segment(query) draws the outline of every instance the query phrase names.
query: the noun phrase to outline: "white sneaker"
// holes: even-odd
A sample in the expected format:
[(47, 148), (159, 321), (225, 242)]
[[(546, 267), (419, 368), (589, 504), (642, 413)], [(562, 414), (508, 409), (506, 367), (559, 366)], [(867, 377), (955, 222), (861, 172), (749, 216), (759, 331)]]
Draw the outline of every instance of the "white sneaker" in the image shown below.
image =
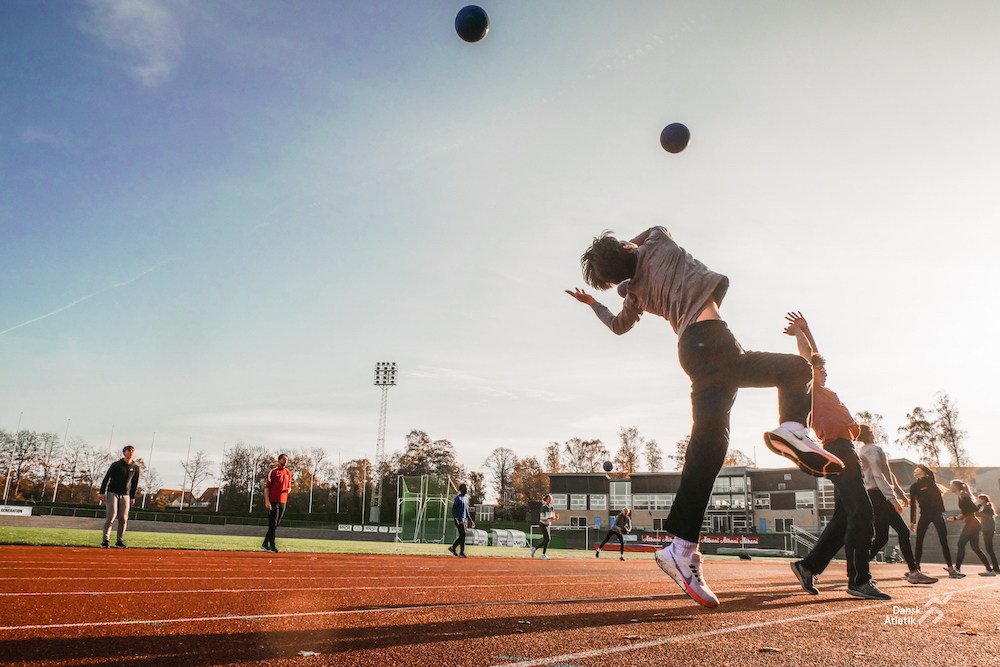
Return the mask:
[(672, 544), (655, 552), (655, 559), (660, 569), (672, 578), (688, 596), (705, 607), (714, 608), (720, 604), (717, 597), (705, 583), (702, 572), (702, 554), (698, 551), (693, 551), (690, 556), (680, 556)]
[(542, 560), (552, 560), (547, 556), (548, 555), (543, 553), (540, 558)]
[(773, 452), (792, 460), (803, 471), (815, 477), (831, 477), (840, 474), (844, 467), (843, 461), (812, 441), (805, 427), (794, 422), (786, 422), (773, 431), (764, 434), (765, 445)]
[(535, 554), (537, 547), (532, 546), (531, 549), (531, 557), (533, 558)]

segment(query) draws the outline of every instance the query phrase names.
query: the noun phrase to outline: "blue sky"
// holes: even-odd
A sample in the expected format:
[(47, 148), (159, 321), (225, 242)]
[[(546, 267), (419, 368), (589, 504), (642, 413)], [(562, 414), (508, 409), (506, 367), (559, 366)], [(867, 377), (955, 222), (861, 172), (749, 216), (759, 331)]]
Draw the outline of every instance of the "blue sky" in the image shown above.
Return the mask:
[[(998, 465), (991, 436), (998, 362), (988, 347), (1000, 331), (995, 308), (998, 197), (1000, 6), (878, 2), (507, 2), (485, 4), (492, 30), (480, 44), (463, 43), (452, 26), (461, 2), (94, 2), (0, 4), (0, 295), (0, 427), (52, 431), (81, 435), (93, 443), (135, 444), (143, 457), (156, 431), (154, 462), (166, 486), (179, 486), (188, 441), (217, 459), (237, 439), (277, 449), (324, 447), (335, 458), (374, 457), (380, 395), (372, 383), (375, 362), (396, 361), (401, 379), (389, 396), (386, 450), (400, 449), (410, 428), (453, 441), (461, 463), (475, 470), (495, 446), (540, 457), (546, 443), (600, 437), (614, 451), (620, 426), (634, 426), (667, 449), (690, 429), (689, 385), (676, 360), (676, 338), (667, 323), (651, 316), (619, 338), (562, 290), (582, 285), (577, 258), (593, 237), (607, 227), (628, 238), (653, 225), (666, 225), (680, 244), (732, 281), (722, 312), (744, 348), (794, 352), (794, 341), (781, 333), (785, 311), (803, 310), (830, 365), (829, 384), (851, 409), (882, 413), (891, 436), (913, 406), (929, 406), (940, 389), (956, 400), (975, 462)], [(773, 391), (742, 391), (733, 415), (732, 445), (767, 465), (784, 465), (758, 443), (777, 418)], [(681, 155), (659, 148), (659, 131), (671, 121), (688, 124), (693, 142)], [(621, 301), (610, 292), (598, 297), (615, 310)]]

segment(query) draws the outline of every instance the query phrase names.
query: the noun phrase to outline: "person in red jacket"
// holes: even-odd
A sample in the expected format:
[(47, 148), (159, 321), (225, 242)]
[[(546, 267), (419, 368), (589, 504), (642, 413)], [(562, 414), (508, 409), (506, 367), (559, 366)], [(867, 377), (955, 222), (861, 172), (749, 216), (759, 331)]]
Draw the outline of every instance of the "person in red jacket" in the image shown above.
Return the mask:
[(264, 492), (265, 500), (265, 506), (269, 513), (269, 528), (261, 548), (266, 551), (277, 553), (278, 551), (275, 545), (275, 535), (276, 529), (283, 515), (287, 501), (288, 493), (291, 487), (291, 473), (286, 467), (288, 459), (288, 455), (283, 453), (278, 456), (277, 465), (268, 475), (266, 479)]

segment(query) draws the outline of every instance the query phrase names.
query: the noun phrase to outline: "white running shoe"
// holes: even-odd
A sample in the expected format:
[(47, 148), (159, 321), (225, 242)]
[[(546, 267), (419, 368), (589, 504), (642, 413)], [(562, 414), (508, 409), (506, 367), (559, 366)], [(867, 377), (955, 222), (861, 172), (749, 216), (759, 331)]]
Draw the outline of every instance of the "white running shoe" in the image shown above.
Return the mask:
[(843, 461), (812, 441), (805, 427), (794, 422), (786, 422), (773, 431), (764, 434), (765, 445), (773, 452), (792, 460), (803, 471), (815, 477), (831, 477), (840, 474), (844, 467)]
[(690, 556), (680, 556), (672, 544), (655, 552), (655, 559), (661, 570), (672, 578), (688, 596), (705, 607), (714, 608), (719, 605), (719, 600), (712, 590), (705, 583), (702, 572), (702, 554), (698, 551), (693, 551)]
[(547, 556), (547, 554), (542, 554), (540, 558), (542, 560), (551, 560), (550, 557)]
[(532, 546), (531, 549), (531, 557), (533, 558), (535, 554), (537, 547)]

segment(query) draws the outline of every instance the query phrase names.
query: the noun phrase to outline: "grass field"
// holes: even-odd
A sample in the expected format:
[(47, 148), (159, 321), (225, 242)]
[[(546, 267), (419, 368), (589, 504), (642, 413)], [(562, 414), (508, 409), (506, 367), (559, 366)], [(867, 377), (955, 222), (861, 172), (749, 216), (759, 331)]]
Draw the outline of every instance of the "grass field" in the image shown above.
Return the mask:
[[(282, 538), (279, 533), (277, 544), (282, 551), (308, 553), (396, 554), (417, 555), (449, 555), (447, 545), (375, 542), (363, 541)], [(259, 551), (262, 537), (255, 537), (143, 532), (129, 531), (126, 535), (126, 543), (133, 548), (233, 551)], [(0, 526), (0, 544), (13, 545), (99, 547), (101, 538), (100, 532), (92, 530), (36, 528)], [(531, 557), (527, 548), (467, 546), (466, 552), (470, 557), (513, 556)], [(593, 558), (593, 551), (549, 549), (549, 555), (555, 558)], [(626, 553), (626, 558), (650, 558), (650, 554)]]

